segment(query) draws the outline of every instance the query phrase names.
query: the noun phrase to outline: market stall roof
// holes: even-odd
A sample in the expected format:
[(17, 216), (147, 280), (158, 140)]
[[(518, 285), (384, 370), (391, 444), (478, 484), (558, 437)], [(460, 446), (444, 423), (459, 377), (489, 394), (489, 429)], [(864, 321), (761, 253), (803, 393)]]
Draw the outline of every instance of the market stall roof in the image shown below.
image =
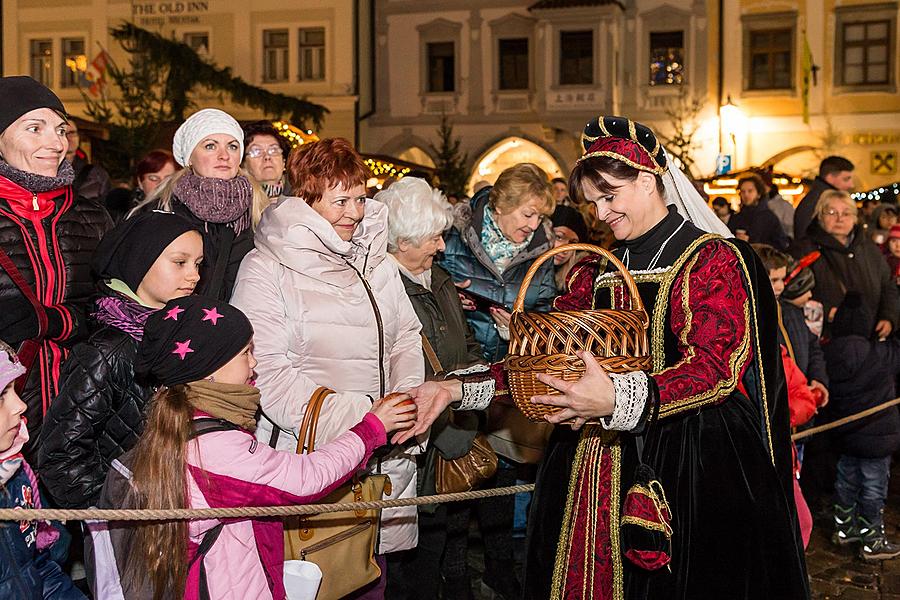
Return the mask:
[(810, 181), (800, 177), (781, 172), (775, 172), (762, 169), (749, 168), (738, 171), (733, 171), (725, 174), (704, 178), (697, 179), (697, 183), (702, 183), (704, 192), (711, 197), (720, 196), (734, 196), (738, 194), (737, 186), (740, 179), (751, 175), (756, 175), (762, 177), (764, 181), (773, 183), (778, 186), (780, 195), (790, 202), (795, 197), (802, 197), (807, 191)]

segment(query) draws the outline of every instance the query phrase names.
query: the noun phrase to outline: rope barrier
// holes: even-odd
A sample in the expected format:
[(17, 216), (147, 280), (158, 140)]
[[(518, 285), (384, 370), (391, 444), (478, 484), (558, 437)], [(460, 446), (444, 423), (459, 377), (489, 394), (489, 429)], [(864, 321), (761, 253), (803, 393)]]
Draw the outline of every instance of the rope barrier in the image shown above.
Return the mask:
[(0, 509), (0, 521), (61, 520), (157, 521), (164, 520), (210, 519), (289, 516), (377, 509), (461, 501), (530, 492), (534, 490), (534, 484), (408, 498), (361, 502), (329, 504), (311, 504), (282, 506), (191, 509), (54, 509)]
[[(363, 502), (328, 504), (311, 504), (284, 506), (159, 510), (149, 509), (0, 509), (0, 521), (61, 520), (159, 521), (164, 520), (213, 519), (263, 517), (277, 517), (379, 509), (461, 501), (530, 492), (534, 490), (534, 484), (417, 497)], [(830, 423), (791, 435), (792, 440), (802, 439), (858, 420), (900, 404), (900, 397)]]
[(815, 427), (796, 433), (791, 436), (792, 441), (805, 438), (855, 421), (866, 417), (896, 405), (900, 404), (900, 398), (896, 398), (876, 406), (823, 425)]

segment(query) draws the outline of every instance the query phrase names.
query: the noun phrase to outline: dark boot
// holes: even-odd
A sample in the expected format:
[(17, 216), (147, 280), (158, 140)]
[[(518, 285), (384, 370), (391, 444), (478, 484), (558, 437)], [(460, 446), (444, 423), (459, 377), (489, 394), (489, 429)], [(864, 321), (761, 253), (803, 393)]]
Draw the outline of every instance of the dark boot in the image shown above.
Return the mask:
[(522, 596), (522, 586), (516, 575), (515, 564), (513, 560), (507, 560), (498, 561), (485, 558), (485, 571), (483, 577), (483, 583), (497, 594), (500, 599), (505, 600), (520, 600)]
[(875, 561), (892, 559), (900, 556), (900, 545), (888, 541), (886, 538), (883, 521), (880, 517), (873, 524), (861, 515), (858, 519), (858, 529), (861, 540), (860, 557), (866, 561)]
[(859, 529), (857, 523), (856, 506), (847, 507), (839, 504), (835, 504), (833, 513), (834, 531), (832, 538), (832, 542), (838, 545), (843, 546), (860, 541)]

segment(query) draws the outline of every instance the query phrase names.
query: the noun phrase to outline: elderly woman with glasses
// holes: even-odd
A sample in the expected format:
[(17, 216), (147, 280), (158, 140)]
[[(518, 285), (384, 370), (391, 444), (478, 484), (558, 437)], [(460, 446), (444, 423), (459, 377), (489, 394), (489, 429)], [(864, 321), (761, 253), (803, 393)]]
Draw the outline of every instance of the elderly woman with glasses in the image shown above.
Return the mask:
[(884, 339), (896, 328), (900, 310), (900, 297), (887, 264), (880, 250), (864, 233), (857, 221), (857, 206), (848, 193), (836, 190), (828, 190), (821, 195), (816, 207), (815, 219), (808, 229), (808, 238), (798, 249), (797, 256), (801, 257), (817, 249), (823, 256), (812, 265), (816, 283), (812, 298), (824, 304), (826, 319), (825, 332), (848, 290), (859, 292), (865, 305), (876, 318), (875, 334)]
[(244, 140), (245, 152), (242, 165), (262, 186), (269, 198), (276, 200), (282, 197), (291, 195), (291, 189), (285, 175), (286, 162), (291, 150), (290, 144), (283, 136), (279, 134), (270, 121), (262, 120), (244, 125)]

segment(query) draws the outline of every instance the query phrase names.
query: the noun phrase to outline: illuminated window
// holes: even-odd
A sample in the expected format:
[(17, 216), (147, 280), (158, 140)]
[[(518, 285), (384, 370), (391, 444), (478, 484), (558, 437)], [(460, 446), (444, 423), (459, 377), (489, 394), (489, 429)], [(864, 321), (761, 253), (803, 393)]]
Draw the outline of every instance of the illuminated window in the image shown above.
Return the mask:
[(682, 30), (672, 32), (650, 32), (650, 61), (649, 82), (650, 86), (669, 85), (679, 85), (683, 83), (684, 77), (684, 34)]
[(31, 77), (47, 87), (52, 87), (53, 53), (53, 43), (51, 39), (40, 39), (38, 40), (31, 40), (30, 45), (31, 67)]
[(263, 30), (263, 81), (268, 83), (273, 82), (286, 82), (289, 78), (288, 70), (289, 34), (287, 29)]
[(314, 28), (300, 28), (299, 33), (299, 81), (316, 81), (325, 79), (325, 29), (321, 27)]
[(585, 31), (566, 31), (560, 32), (560, 62), (559, 85), (593, 85), (593, 30)]
[(61, 41), (62, 55), (61, 85), (65, 88), (77, 87), (81, 78), (87, 67), (87, 59), (85, 53), (85, 42), (83, 38), (64, 38)]

